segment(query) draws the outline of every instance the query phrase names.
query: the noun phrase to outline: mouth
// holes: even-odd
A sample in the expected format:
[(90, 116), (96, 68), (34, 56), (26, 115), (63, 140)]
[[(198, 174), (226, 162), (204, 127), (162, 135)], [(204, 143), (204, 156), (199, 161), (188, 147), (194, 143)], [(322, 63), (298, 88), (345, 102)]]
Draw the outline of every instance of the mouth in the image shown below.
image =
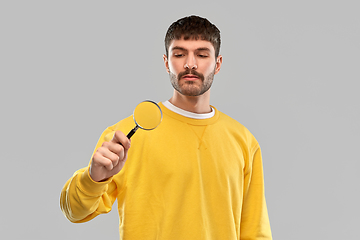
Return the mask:
[(194, 81), (200, 79), (198, 76), (190, 74), (186, 74), (188, 75), (184, 75), (182, 78), (185, 80), (190, 81)]

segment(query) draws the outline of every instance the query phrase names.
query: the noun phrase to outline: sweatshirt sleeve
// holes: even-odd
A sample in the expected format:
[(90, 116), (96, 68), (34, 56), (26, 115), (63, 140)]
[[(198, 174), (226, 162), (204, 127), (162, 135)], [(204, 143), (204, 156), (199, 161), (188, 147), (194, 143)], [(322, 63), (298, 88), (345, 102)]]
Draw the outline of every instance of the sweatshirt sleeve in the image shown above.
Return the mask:
[[(66, 183), (61, 191), (60, 200), (60, 207), (65, 216), (72, 222), (77, 223), (86, 222), (101, 214), (110, 212), (113, 204), (115, 202), (117, 194), (117, 187), (112, 177), (105, 182), (96, 182), (91, 179), (89, 172), (89, 166), (79, 170), (74, 173), (74, 174)], [(105, 141), (109, 141), (109, 136), (113, 131), (110, 127), (104, 131), (98, 142), (94, 151)]]
[(267, 208), (265, 198), (262, 160), (261, 151), (259, 145), (256, 145), (251, 152), (250, 158), (249, 165), (246, 170), (244, 178), (245, 182), (244, 187), (244, 196), (241, 220), (240, 240), (242, 239), (251, 240), (271, 240), (272, 238)]

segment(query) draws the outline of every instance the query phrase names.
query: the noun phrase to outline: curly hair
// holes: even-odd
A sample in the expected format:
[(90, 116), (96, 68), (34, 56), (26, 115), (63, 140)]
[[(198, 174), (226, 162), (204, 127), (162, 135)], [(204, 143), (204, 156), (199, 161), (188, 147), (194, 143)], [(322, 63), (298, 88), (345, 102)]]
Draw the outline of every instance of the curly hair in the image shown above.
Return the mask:
[(170, 44), (172, 40), (178, 40), (182, 38), (185, 40), (193, 39), (191, 40), (199, 40), (197, 39), (205, 40), (211, 42), (215, 50), (215, 57), (218, 57), (220, 50), (221, 39), (220, 36), (220, 30), (213, 24), (206, 19), (201, 17), (192, 15), (187, 17), (182, 18), (171, 24), (167, 31), (165, 38), (165, 44), (166, 56), (168, 56), (168, 51)]

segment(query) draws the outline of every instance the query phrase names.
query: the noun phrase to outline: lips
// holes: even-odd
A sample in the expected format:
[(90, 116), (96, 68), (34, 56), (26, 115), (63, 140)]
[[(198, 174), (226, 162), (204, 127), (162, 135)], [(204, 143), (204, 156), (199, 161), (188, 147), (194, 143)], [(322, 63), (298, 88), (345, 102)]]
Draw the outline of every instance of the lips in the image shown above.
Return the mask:
[(204, 81), (204, 76), (200, 73), (192, 69), (187, 69), (187, 70), (178, 74), (178, 80), (182, 79), (188, 81), (195, 81), (199, 79), (199, 80)]
[(188, 74), (182, 77), (182, 78), (186, 80), (193, 81), (199, 79), (199, 77), (195, 75)]

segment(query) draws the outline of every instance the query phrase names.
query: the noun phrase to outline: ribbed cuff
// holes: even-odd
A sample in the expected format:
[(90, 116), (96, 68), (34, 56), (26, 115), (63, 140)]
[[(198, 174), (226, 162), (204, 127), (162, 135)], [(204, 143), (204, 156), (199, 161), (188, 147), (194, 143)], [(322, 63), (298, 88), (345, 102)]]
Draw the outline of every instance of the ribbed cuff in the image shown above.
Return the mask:
[(82, 191), (90, 196), (97, 196), (101, 195), (107, 190), (108, 184), (112, 181), (112, 177), (102, 182), (97, 182), (92, 179), (89, 173), (89, 168), (87, 168), (81, 175), (78, 179), (79, 179), (78, 185)]

